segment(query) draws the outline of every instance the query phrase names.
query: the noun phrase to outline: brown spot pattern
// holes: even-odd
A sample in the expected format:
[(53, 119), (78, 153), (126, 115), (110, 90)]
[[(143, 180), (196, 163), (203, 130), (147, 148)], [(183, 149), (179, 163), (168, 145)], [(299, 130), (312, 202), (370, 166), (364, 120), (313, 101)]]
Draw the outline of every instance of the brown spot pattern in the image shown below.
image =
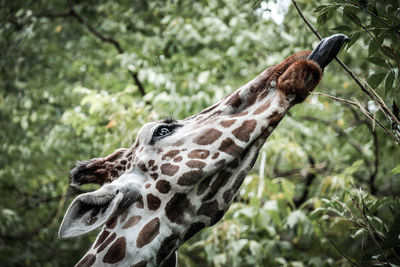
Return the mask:
[(201, 169), (205, 167), (206, 165), (207, 164), (201, 161), (195, 160), (191, 160), (187, 162), (186, 161), (186, 165), (191, 168), (196, 168)]
[(144, 207), (144, 205), (142, 197), (140, 196), (136, 202), (136, 208), (141, 209), (145, 208)]
[(223, 159), (221, 160), (220, 160), (217, 162), (215, 164), (216, 167), (220, 168), (224, 166), (226, 161), (227, 160)]
[(270, 126), (276, 126), (282, 119), (283, 117), (284, 116), (276, 111), (274, 111), (267, 119), (269, 123)]
[(199, 184), (197, 192), (197, 195), (200, 195), (204, 193), (207, 188), (208, 190), (212, 177), (214, 176), (210, 176), (206, 178)]
[(173, 176), (179, 169), (179, 166), (174, 165), (167, 163), (162, 165), (161, 166), (161, 170), (162, 174), (169, 176)]
[(222, 132), (212, 128), (208, 128), (203, 131), (193, 139), (193, 142), (199, 145), (208, 145), (214, 143), (222, 134)]
[(168, 193), (171, 188), (170, 182), (169, 182), (165, 180), (161, 180), (156, 183), (156, 187), (159, 192), (164, 194)]
[(143, 172), (147, 172), (147, 168), (144, 162), (142, 161), (141, 161), (137, 163), (137, 165)]
[(210, 188), (206, 196), (204, 196), (203, 201), (209, 200), (210, 199), (215, 196), (219, 189), (223, 187), (227, 182), (232, 175), (232, 173), (228, 171), (224, 170), (222, 170), (218, 175), (216, 179), (214, 180), (210, 186)]
[(182, 159), (182, 156), (178, 156), (173, 159), (174, 162), (178, 162), (182, 161), (183, 157)]
[(190, 186), (196, 184), (203, 176), (203, 171), (201, 170), (194, 170), (185, 173), (181, 175), (177, 182), (179, 185), (186, 186)]
[(178, 150), (172, 150), (170, 151), (169, 151), (162, 156), (162, 160), (164, 160), (168, 158), (173, 158), (181, 152)]
[(246, 176), (246, 172), (242, 170), (237, 176), (234, 182), (234, 183), (231, 188), (232, 188), (233, 192), (236, 193), (236, 192), (239, 188), (243, 182), (243, 181)]
[(220, 123), (224, 128), (228, 128), (229, 127), (236, 122), (236, 119), (232, 119), (230, 120), (225, 120), (220, 122)]
[(168, 219), (172, 222), (177, 223), (182, 223), (186, 212), (193, 210), (193, 207), (186, 195), (187, 194), (177, 193), (172, 197), (166, 205), (165, 210), (166, 215)]
[(192, 150), (188, 155), (189, 158), (194, 159), (205, 159), (209, 156), (210, 152), (208, 150), (198, 149), (194, 149), (196, 150)]
[(186, 241), (190, 239), (192, 237), (198, 232), (203, 229), (206, 225), (204, 223), (200, 222), (194, 222), (196, 223), (192, 223), (189, 228), (184, 237), (185, 242)]
[[(172, 235), (164, 239), (164, 240), (161, 244), (159, 250), (157, 254), (157, 264), (160, 264), (163, 260), (167, 258), (168, 256), (172, 251), (176, 245), (177, 244), (177, 240), (179, 237), (179, 235), (177, 234), (172, 234)], [(172, 259), (175, 263), (175, 257), (175, 255), (169, 255), (171, 256), (167, 259), (168, 263), (171, 259), (170, 258), (171, 257), (173, 257), (174, 259)], [(168, 266), (172, 266), (170, 265), (168, 264)], [(165, 265), (164, 263), (163, 267)]]
[(146, 189), (150, 187), (152, 185), (149, 183), (148, 182), (145, 186)]
[(245, 111), (231, 115), (231, 117), (239, 117), (244, 116), (248, 114), (248, 111)]
[(239, 95), (239, 91), (237, 91), (232, 95), (230, 96), (226, 104), (229, 105), (230, 105), (234, 108), (239, 108), (241, 106), (242, 102), (242, 101)]
[(218, 152), (214, 153), (214, 155), (212, 157), (212, 159), (217, 159), (218, 158), (220, 153)]
[(257, 124), (256, 120), (252, 119), (253, 120), (247, 120), (242, 123), (242, 125), (237, 128), (232, 132), (235, 137), (244, 142), (248, 142), (250, 138), (251, 133), (253, 132)]
[(87, 267), (93, 265), (96, 259), (96, 256), (92, 254), (88, 254), (75, 266), (78, 267)]
[(153, 172), (157, 170), (158, 168), (158, 166), (156, 165), (154, 166), (152, 166), (151, 171), (153, 171)]
[(142, 261), (141, 261), (135, 264), (130, 266), (131, 267), (146, 267), (147, 263), (148, 262), (144, 260)]
[(117, 220), (117, 216), (114, 216), (108, 220), (106, 224), (107, 228), (112, 229), (116, 226)]
[(219, 150), (231, 155), (234, 156), (238, 154), (242, 151), (242, 148), (235, 143), (231, 138), (225, 138), (227, 139), (223, 140), (219, 148), (218, 148)]
[(161, 203), (161, 200), (156, 196), (152, 194), (148, 194), (146, 198), (147, 198), (147, 205), (150, 211), (151, 210), (156, 210), (160, 207)]
[(110, 233), (109, 231), (103, 230), (101, 234), (99, 236), (95, 244), (94, 248), (97, 248), (100, 244), (104, 242), (104, 241), (108, 236)]
[(225, 202), (225, 203), (229, 203), (233, 195), (233, 193), (231, 189), (228, 189), (228, 190), (224, 192), (223, 197), (223, 198)]
[(151, 173), (150, 176), (155, 180), (157, 180), (158, 176), (158, 174), (156, 173)]
[(105, 255), (103, 259), (103, 262), (108, 263), (116, 263), (120, 261), (125, 257), (126, 247), (126, 241), (125, 237), (119, 237), (112, 245)]
[(126, 229), (131, 227), (139, 223), (142, 218), (141, 216), (137, 215), (133, 215), (122, 227), (122, 229)]
[(159, 234), (160, 222), (158, 218), (154, 218), (154, 219), (147, 223), (139, 233), (136, 242), (136, 247), (141, 248), (146, 245), (153, 241), (158, 234)]
[(114, 233), (106, 239), (99, 247), (97, 251), (97, 253), (99, 253), (105, 249), (116, 237), (116, 233)]
[(218, 209), (218, 203), (215, 199), (214, 201), (205, 203), (200, 207), (197, 213), (199, 215), (204, 215), (211, 218), (212, 225), (216, 220), (217, 220), (220, 215), (220, 211)]

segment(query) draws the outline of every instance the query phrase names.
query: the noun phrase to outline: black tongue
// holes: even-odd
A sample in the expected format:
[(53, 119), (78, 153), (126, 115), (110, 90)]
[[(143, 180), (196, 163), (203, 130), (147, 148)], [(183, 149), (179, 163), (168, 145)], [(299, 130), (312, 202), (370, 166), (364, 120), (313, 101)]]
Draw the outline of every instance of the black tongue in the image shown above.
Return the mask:
[(307, 59), (311, 60), (317, 63), (322, 69), (326, 67), (336, 56), (339, 52), (344, 43), (349, 41), (350, 40), (346, 35), (342, 34), (336, 34), (329, 37), (322, 39), (315, 49), (312, 52), (308, 57)]

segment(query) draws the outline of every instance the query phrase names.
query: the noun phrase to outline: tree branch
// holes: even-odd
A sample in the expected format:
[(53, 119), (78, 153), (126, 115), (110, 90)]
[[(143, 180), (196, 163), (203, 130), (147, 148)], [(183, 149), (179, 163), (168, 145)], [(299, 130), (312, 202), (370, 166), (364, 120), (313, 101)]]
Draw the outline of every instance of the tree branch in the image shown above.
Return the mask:
[[(46, 13), (36, 14), (32, 15), (35, 17), (57, 18), (66, 17), (71, 17), (73, 18), (82, 25), (95, 37), (103, 42), (113, 45), (119, 54), (123, 54), (125, 52), (120, 43), (115, 39), (111, 37), (108, 37), (102, 34), (92, 26), (74, 9), (72, 4), (70, 2), (69, 5), (70, 7), (68, 12), (66, 12), (51, 14)], [(142, 97), (146, 94), (144, 87), (138, 77), (138, 73), (128, 70), (132, 78), (137, 86), (140, 93)]]
[[(359, 86), (364, 93), (365, 93), (372, 98), (373, 98), (369, 91), (367, 90), (358, 78), (338, 57), (335, 57), (335, 59), (345, 70)], [(319, 40), (323, 40), (321, 36), (310, 23), (304, 16), (296, 1), (294, 0), (292, 0), (292, 2), (299, 14), (306, 24), (310, 29), (317, 37)]]
[[(392, 125), (392, 129), (396, 135), (391, 134), (392, 137), (394, 137), (397, 143), (400, 144), (400, 132), (397, 127), (393, 127), (393, 123), (397, 123), (398, 126), (400, 126), (400, 122), (397, 119), (387, 107), (385, 103), (381, 99), (372, 89), (369, 85), (365, 82), (369, 87), (364, 86), (360, 80), (337, 56), (335, 59), (357, 84), (365, 94), (366, 94), (372, 99), (380, 106), (386, 117)], [(300, 16), (311, 30), (315, 34), (319, 40), (321, 40), (321, 36), (304, 16), (296, 1), (297, 0), (292, 0), (292, 2)]]

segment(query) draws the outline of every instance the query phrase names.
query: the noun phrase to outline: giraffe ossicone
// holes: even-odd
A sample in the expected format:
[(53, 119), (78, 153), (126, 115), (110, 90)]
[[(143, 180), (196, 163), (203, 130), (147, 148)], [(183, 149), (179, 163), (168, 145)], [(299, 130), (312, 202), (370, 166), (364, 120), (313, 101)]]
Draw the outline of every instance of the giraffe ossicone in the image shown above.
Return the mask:
[(83, 234), (102, 226), (103, 228), (92, 246), (76, 266), (176, 266), (176, 250), (186, 241), (203, 228), (213, 225), (221, 219), (228, 209), (237, 191), (256, 160), (259, 151), (271, 133), (292, 106), (303, 101), (319, 82), (322, 76), (324, 67), (336, 56), (344, 42), (349, 39), (344, 35), (335, 35), (321, 41), (313, 52), (300, 52), (291, 56), (281, 63), (267, 69), (251, 81), (214, 105), (195, 115), (182, 120), (169, 119), (145, 124), (141, 129), (133, 146), (128, 149), (119, 149), (105, 158), (96, 158), (78, 163), (71, 172), (72, 182), (76, 184), (95, 183), (103, 186), (98, 190), (80, 195), (72, 202), (65, 215), (59, 231), (60, 238), (68, 238)]

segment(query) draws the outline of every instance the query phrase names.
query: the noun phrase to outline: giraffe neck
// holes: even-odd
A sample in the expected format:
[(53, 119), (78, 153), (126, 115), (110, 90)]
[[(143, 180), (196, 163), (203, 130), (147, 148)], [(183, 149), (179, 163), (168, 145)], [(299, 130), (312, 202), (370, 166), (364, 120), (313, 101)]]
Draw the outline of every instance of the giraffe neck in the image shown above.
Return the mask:
[(164, 120), (145, 124), (140, 130), (136, 141), (130, 150), (122, 149), (103, 159), (98, 158), (78, 163), (76, 168), (71, 171), (72, 181), (80, 184), (93, 182), (101, 184), (109, 182), (96, 191), (80, 195), (71, 204), (67, 211), (60, 228), (59, 236), (63, 238), (76, 236), (90, 231), (103, 224), (103, 230), (89, 251), (77, 265), (84, 266), (173, 266), (176, 262), (175, 251), (188, 239), (203, 228), (214, 224), (220, 220), (229, 207), (233, 198), (253, 164), (262, 145), (291, 107), (303, 101), (319, 82), (322, 76), (322, 67), (326, 66), (337, 54), (347, 37), (339, 34), (323, 40), (309, 57), (310, 52), (301, 52), (293, 55), (280, 64), (266, 70), (249, 83), (219, 102), (196, 115), (180, 121)]
[[(142, 183), (142, 193), (140, 199), (130, 209), (111, 218), (107, 223), (89, 251), (80, 263), (83, 267), (90, 259), (92, 265), (111, 264), (118, 263), (119, 267), (144, 264), (148, 266), (159, 266), (173, 261), (175, 251), (186, 241), (203, 228), (214, 224), (219, 221), (228, 209), (233, 198), (256, 159), (259, 151), (265, 141), (283, 117), (290, 106), (290, 99), (283, 98), (276, 90), (276, 81), (272, 80), (262, 93), (266, 92), (264, 98), (244, 99), (255, 88), (251, 86), (245, 86), (223, 100), (217, 108), (190, 118), (191, 121), (206, 121), (215, 126), (211, 129), (222, 133), (219, 139), (224, 140), (236, 139), (235, 145), (227, 145), (218, 152), (212, 153), (205, 149), (189, 150), (182, 144), (177, 144), (173, 150), (158, 153), (161, 160), (159, 169), (178, 160), (182, 164), (192, 164), (193, 174), (183, 183), (189, 183), (189, 187), (178, 191), (173, 189), (183, 186), (179, 179), (148, 179)], [(191, 183), (202, 162), (205, 166), (201, 168), (201, 173), (209, 174)], [(147, 171), (153, 168), (151, 159), (138, 165)], [(262, 73), (256, 80), (262, 83), (266, 73)], [(240, 109), (241, 103), (249, 102), (245, 111)], [(251, 143), (246, 148), (242, 150), (242, 142)], [(236, 106), (238, 110), (232, 111), (232, 106)], [(156, 238), (160, 242), (153, 242)], [(217, 119), (214, 114), (219, 114)]]

